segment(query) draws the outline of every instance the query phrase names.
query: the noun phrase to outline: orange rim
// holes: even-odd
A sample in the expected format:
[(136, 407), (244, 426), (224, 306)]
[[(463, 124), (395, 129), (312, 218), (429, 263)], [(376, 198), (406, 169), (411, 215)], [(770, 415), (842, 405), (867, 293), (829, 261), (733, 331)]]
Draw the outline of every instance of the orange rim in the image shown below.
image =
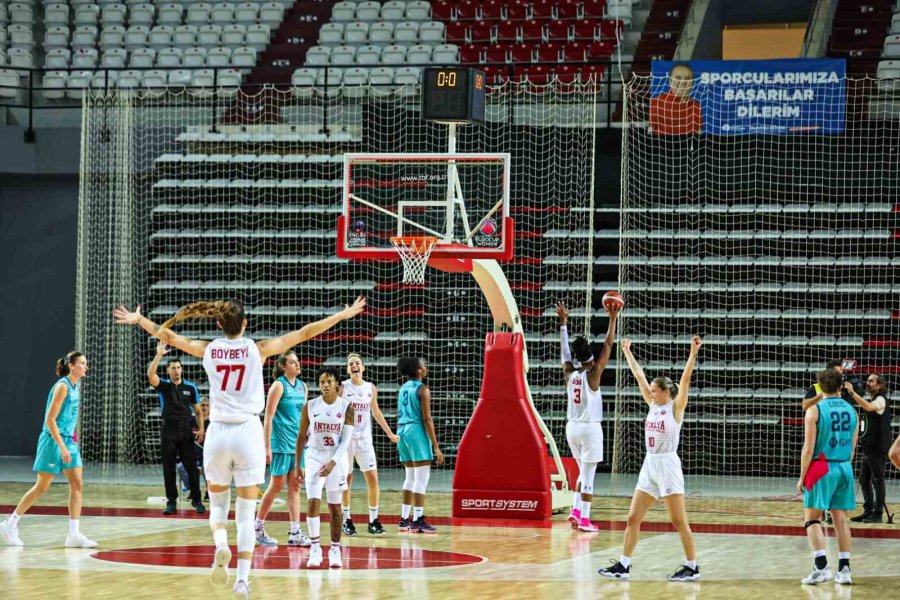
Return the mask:
[(428, 236), (394, 236), (389, 238), (392, 244), (405, 246), (414, 252), (419, 253), (424, 253), (432, 248), (438, 240), (438, 237)]

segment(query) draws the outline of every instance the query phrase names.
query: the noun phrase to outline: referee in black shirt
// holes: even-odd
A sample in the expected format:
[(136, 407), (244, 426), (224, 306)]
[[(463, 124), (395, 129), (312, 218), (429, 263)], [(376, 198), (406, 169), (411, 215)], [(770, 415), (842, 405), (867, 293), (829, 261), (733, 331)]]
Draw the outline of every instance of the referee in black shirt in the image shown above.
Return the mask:
[[(158, 392), (162, 412), (161, 449), (167, 504), (163, 514), (170, 515), (176, 512), (178, 489), (176, 478), (176, 457), (180, 455), (181, 460), (188, 473), (192, 504), (198, 514), (204, 514), (206, 510), (202, 503), (195, 450), (195, 436), (198, 441), (202, 441), (205, 434), (204, 422), (200, 410), (200, 396), (195, 384), (182, 379), (182, 364), (176, 357), (167, 361), (168, 380), (157, 377), (157, 369), (162, 358), (168, 351), (167, 344), (159, 342), (155, 356), (148, 368), (147, 374), (149, 382)], [(191, 420), (192, 414), (196, 416), (198, 431), (194, 433)]]

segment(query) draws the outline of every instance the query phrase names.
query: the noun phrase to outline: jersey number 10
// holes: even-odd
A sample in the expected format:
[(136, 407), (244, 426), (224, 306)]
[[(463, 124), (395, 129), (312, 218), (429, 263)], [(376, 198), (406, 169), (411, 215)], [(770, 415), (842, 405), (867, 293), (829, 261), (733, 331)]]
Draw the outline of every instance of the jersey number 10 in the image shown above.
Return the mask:
[(222, 382), (221, 391), (226, 391), (231, 373), (236, 371), (238, 374), (237, 381), (234, 390), (240, 392), (245, 372), (245, 365), (217, 365), (216, 371), (224, 374)]

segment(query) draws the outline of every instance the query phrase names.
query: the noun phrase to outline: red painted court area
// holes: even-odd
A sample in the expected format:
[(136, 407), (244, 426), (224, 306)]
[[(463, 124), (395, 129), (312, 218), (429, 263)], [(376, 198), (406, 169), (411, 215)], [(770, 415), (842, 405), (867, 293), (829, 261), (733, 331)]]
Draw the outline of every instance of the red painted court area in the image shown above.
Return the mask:
[[(354, 570), (393, 569), (415, 569), (459, 566), (484, 562), (484, 557), (469, 554), (418, 549), (370, 547), (347, 547), (342, 548), (343, 568)], [(111, 562), (155, 566), (208, 568), (212, 564), (215, 547), (211, 546), (171, 546), (132, 548), (97, 552), (90, 556), (97, 559)], [(260, 546), (255, 549), (252, 565), (252, 569), (305, 570), (309, 552), (308, 548), (281, 546)], [(237, 554), (235, 550), (230, 566), (235, 568), (237, 564)], [(320, 570), (328, 570), (328, 564), (326, 560)], [(327, 557), (328, 548), (323, 546), (323, 550)]]

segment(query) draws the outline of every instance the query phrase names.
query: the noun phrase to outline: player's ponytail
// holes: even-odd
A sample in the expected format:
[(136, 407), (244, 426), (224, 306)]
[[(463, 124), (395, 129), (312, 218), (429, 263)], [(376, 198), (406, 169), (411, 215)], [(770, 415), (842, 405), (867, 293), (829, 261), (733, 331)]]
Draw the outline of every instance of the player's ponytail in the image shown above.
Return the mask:
[(678, 392), (678, 388), (676, 384), (668, 377), (660, 376), (653, 379), (652, 383), (655, 383), (659, 389), (665, 390), (669, 392), (672, 397), (677, 396)]
[(287, 351), (278, 356), (275, 362), (273, 369), (273, 377), (276, 379), (280, 377), (284, 374), (284, 367), (286, 366), (287, 362), (291, 356), (296, 356), (295, 352), (291, 351)]
[(245, 312), (243, 304), (236, 300), (227, 300), (225, 301), (200, 301), (191, 303), (183, 307), (174, 315), (162, 324), (161, 328), (166, 329), (180, 322), (193, 319), (214, 319), (221, 325), (225, 335), (239, 335), (242, 331), (245, 318)]
[(84, 355), (82, 353), (75, 351), (71, 351), (64, 356), (57, 360), (55, 370), (58, 377), (63, 377), (68, 375), (71, 370), (70, 366), (80, 357)]

